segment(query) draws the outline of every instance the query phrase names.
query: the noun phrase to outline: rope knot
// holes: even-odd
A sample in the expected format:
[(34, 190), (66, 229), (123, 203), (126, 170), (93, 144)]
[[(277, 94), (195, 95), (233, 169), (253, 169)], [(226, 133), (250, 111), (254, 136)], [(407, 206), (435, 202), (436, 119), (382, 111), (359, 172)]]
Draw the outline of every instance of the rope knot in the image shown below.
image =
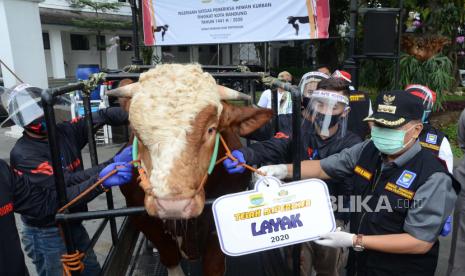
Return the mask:
[(63, 264), (63, 275), (66, 276), (70, 276), (73, 271), (77, 271), (82, 272), (84, 269), (84, 265), (82, 261), (83, 257), (84, 258), (85, 254), (76, 250), (76, 252), (72, 254), (63, 254), (61, 258), (62, 266)]

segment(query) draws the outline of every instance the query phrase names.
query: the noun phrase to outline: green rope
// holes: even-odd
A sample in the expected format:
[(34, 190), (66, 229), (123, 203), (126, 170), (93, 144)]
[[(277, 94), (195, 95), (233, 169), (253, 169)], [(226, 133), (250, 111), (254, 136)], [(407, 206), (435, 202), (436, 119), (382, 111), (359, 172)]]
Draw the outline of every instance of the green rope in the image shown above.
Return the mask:
[(91, 95), (90, 94), (100, 83), (104, 81), (106, 77), (106, 73), (102, 72), (101, 72), (90, 75), (88, 80), (83, 81), (85, 85), (82, 91), (87, 95)]
[[(137, 160), (138, 156), (138, 140), (135, 136), (133, 140), (132, 151), (132, 158), (133, 160)], [(134, 166), (137, 167), (140, 165), (139, 162), (134, 162)]]
[(214, 151), (213, 151), (210, 162), (208, 170), (208, 175), (210, 175), (214, 169), (216, 164), (217, 154), (218, 156), (219, 141), (220, 135), (218, 132), (216, 133), (215, 142)]

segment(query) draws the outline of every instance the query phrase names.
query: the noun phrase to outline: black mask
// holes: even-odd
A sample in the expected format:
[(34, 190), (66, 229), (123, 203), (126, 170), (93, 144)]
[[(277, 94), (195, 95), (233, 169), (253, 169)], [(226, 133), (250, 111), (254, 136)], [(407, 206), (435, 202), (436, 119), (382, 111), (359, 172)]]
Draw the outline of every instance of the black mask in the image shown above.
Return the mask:
[(39, 135), (46, 135), (47, 133), (47, 129), (44, 117), (37, 119), (32, 122), (28, 125), (24, 127), (26, 130), (32, 133)]
[[(314, 124), (319, 127), (318, 128), (322, 129), (323, 124), (324, 120), (327, 115), (317, 112), (316, 113), (314, 120)], [(331, 120), (328, 128), (330, 128), (334, 126), (338, 123), (342, 113), (341, 114), (333, 115), (331, 115)]]
[(303, 97), (302, 102), (302, 106), (304, 109), (307, 108), (308, 105), (311, 99), (310, 97)]

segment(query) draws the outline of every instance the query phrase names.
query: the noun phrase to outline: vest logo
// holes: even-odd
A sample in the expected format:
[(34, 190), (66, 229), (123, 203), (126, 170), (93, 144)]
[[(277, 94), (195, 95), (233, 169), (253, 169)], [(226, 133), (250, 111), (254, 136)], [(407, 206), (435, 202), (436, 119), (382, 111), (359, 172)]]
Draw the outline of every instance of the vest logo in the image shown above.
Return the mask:
[(405, 188), (409, 188), (413, 182), (416, 177), (416, 174), (413, 172), (406, 170), (404, 170), (399, 178), (397, 179), (396, 184), (400, 186)]
[(365, 100), (365, 95), (363, 94), (353, 94), (351, 95), (350, 96), (350, 102), (363, 101)]
[(415, 193), (412, 191), (405, 189), (394, 184), (390, 182), (388, 182), (385, 186), (385, 190), (389, 191), (396, 194), (409, 200), (412, 200), (414, 196)]
[(372, 177), (372, 173), (361, 167), (357, 165), (354, 169), (354, 172), (367, 180), (370, 181)]
[(430, 144), (435, 144), (433, 145), (437, 144), (437, 135), (431, 133), (427, 133), (426, 140), (426, 142)]
[(281, 139), (288, 139), (289, 137), (289, 136), (282, 132), (277, 132), (274, 137), (274, 138)]
[(424, 148), (430, 149), (435, 151), (439, 151), (440, 147), (436, 145), (435, 145), (425, 142), (420, 141), (421, 146)]

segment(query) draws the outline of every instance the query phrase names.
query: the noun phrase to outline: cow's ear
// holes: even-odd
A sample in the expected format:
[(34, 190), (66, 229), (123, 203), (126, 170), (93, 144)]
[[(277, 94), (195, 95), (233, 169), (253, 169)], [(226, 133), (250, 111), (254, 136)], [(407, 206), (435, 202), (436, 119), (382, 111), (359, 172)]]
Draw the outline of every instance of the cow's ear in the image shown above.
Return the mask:
[(235, 131), (241, 136), (245, 136), (251, 133), (262, 126), (270, 120), (273, 114), (272, 109), (259, 108), (247, 106), (237, 106), (229, 104), (223, 102), (223, 110), (221, 114), (219, 127), (220, 131), (227, 128), (231, 128)]

